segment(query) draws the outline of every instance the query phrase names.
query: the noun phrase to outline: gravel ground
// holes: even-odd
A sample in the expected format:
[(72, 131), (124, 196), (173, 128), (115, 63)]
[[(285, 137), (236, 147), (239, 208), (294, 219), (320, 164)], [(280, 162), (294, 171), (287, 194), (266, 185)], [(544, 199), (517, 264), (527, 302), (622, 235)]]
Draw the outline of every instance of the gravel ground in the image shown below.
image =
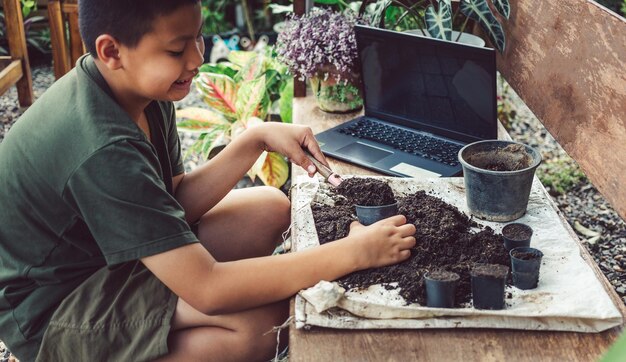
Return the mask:
[[(577, 232), (581, 239), (625, 303), (626, 303), (626, 245), (626, 224), (616, 213), (597, 190), (585, 178), (563, 195), (556, 196), (554, 200), (569, 222)], [(544, 161), (538, 172), (542, 170), (548, 160), (562, 160), (573, 163), (570, 158), (517, 96), (510, 90), (504, 90), (508, 105), (515, 113), (508, 128), (512, 138), (538, 148), (543, 155)], [(23, 111), (18, 106), (16, 89), (13, 87), (0, 97), (0, 143), (13, 123), (19, 118)], [(51, 67), (33, 67), (33, 80), (35, 96), (40, 96), (54, 81)], [(176, 104), (177, 109), (189, 106), (202, 106), (203, 104), (199, 96), (193, 92), (188, 97)], [(181, 133), (182, 147), (187, 148), (195, 139), (194, 135), (189, 133)], [(0, 341), (0, 362), (10, 361), (10, 355)], [(186, 167), (189, 171), (200, 163), (197, 157), (191, 157), (186, 162)], [(245, 186), (245, 182), (241, 186)]]

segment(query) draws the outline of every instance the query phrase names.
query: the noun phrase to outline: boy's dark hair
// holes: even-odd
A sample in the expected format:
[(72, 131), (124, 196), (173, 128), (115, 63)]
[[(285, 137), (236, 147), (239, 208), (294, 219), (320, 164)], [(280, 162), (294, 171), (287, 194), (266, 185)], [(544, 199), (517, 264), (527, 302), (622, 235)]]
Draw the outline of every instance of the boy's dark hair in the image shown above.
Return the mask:
[(97, 57), (95, 42), (99, 35), (108, 34), (114, 37), (122, 44), (129, 47), (135, 47), (144, 35), (152, 30), (152, 25), (155, 18), (173, 11), (184, 5), (195, 4), (201, 0), (79, 0), (79, 24), (81, 36), (88, 52)]

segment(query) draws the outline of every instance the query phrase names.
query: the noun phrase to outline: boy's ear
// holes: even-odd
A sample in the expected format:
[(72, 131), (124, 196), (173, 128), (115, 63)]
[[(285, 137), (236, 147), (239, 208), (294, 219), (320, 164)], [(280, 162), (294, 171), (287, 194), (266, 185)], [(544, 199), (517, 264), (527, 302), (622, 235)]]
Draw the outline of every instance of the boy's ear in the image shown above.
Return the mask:
[(119, 52), (120, 44), (115, 38), (108, 34), (103, 34), (98, 36), (95, 42), (98, 59), (107, 66), (111, 70), (119, 69), (122, 65)]

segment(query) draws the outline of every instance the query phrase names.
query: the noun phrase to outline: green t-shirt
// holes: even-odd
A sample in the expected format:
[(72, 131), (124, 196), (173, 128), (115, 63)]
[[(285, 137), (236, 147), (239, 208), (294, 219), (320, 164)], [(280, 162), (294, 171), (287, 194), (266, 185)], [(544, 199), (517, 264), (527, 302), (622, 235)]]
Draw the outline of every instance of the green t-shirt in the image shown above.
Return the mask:
[(20, 118), (0, 144), (0, 339), (22, 360), (34, 360), (49, 319), (60, 302), (83, 281), (100, 268), (156, 254), (198, 241), (185, 220), (183, 209), (172, 195), (171, 177), (184, 171), (172, 102), (153, 101), (146, 110), (153, 143), (149, 142), (145, 135), (117, 103), (91, 56), (83, 56), (77, 63), (76, 68), (49, 88)]

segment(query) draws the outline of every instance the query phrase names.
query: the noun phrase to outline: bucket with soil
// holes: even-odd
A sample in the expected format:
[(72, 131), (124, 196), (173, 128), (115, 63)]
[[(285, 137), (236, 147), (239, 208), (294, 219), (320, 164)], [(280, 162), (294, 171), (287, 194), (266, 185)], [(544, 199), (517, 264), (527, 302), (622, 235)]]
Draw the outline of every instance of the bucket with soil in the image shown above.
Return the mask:
[(519, 247), (510, 251), (512, 270), (512, 278), (514, 286), (524, 290), (536, 288), (538, 284), (539, 274), (543, 253), (538, 249), (527, 247)]
[(509, 251), (515, 248), (522, 247), (529, 247), (533, 231), (531, 227), (525, 224), (519, 223), (510, 223), (505, 226), (502, 230), (503, 241), (505, 249)]
[(489, 264), (477, 263), (471, 271), (471, 283), (473, 304), (475, 309), (499, 310), (504, 308), (505, 304), (504, 300), (505, 294), (505, 284), (509, 269), (507, 266), (496, 264)]
[(455, 305), (455, 300), (456, 288), (459, 281), (460, 277), (457, 273), (441, 270), (435, 270), (427, 273), (424, 277), (427, 306), (437, 308), (453, 308)]
[(351, 178), (343, 181), (338, 187), (337, 192), (349, 198), (354, 205), (357, 217), (360, 223), (364, 225), (370, 225), (378, 221), (398, 214), (398, 205), (391, 187), (385, 182), (380, 180), (367, 178)]
[(542, 159), (540, 153), (530, 146), (514, 141), (486, 140), (468, 144), (459, 151), (458, 157), (463, 169), (467, 204), (470, 211), (474, 216), (485, 220), (503, 222), (514, 220), (523, 216), (526, 211), (534, 174)]

